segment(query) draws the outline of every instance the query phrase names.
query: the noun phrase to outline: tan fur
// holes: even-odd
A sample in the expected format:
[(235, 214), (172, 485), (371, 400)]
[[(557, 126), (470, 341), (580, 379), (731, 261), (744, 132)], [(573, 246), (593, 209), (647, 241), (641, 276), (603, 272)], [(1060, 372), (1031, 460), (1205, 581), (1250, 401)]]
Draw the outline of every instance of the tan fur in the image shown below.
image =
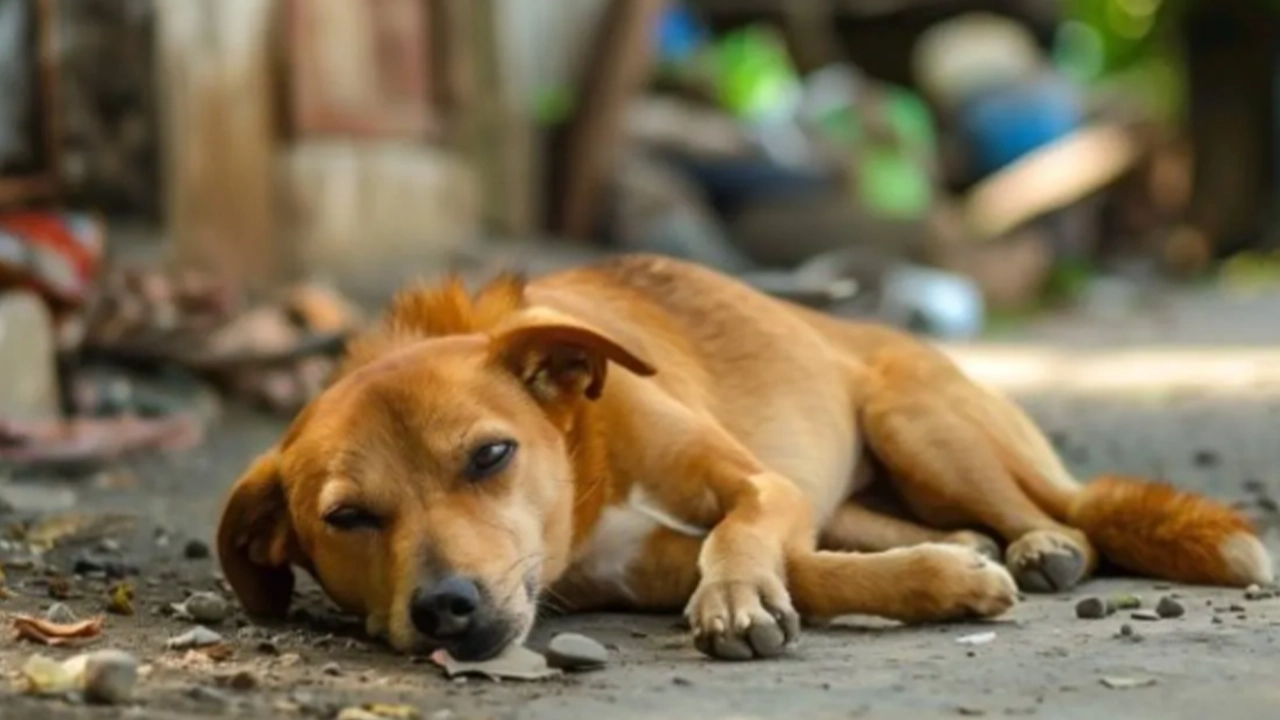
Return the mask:
[[(449, 575), (467, 576), (483, 590), (485, 627), (496, 640), (467, 650), (478, 657), (523, 639), (533, 622), (538, 595), (568, 608), (685, 609), (702, 652), (735, 660), (775, 655), (795, 640), (800, 618), (865, 613), (914, 622), (998, 615), (1016, 602), (1015, 578), (1030, 590), (1063, 590), (1088, 576), (1103, 555), (1133, 569), (1178, 579), (1238, 585), (1270, 574), (1270, 560), (1245, 523), (1215, 504), (1130, 483), (1078, 486), (1030, 420), (1011, 402), (970, 382), (940, 352), (891, 329), (840, 321), (771, 299), (706, 269), (667, 259), (635, 255), (529, 282), (505, 276), (472, 296), (456, 281), (405, 293), (394, 302), (382, 324), (356, 343), (334, 384), (300, 415), (286, 436), (236, 483), (221, 520), (218, 549), (229, 581), (251, 614), (281, 615), (287, 607), (291, 565), (311, 571), (334, 600), (405, 651), (437, 644), (417, 629), (407, 609), (416, 590)], [(498, 437), (518, 442), (515, 459), (497, 476), (472, 483), (459, 473), (476, 444)], [(340, 531), (323, 519), (337, 507), (362, 509), (379, 519), (374, 529)], [(1006, 569), (983, 556), (999, 550), (986, 531), (1007, 543)]]

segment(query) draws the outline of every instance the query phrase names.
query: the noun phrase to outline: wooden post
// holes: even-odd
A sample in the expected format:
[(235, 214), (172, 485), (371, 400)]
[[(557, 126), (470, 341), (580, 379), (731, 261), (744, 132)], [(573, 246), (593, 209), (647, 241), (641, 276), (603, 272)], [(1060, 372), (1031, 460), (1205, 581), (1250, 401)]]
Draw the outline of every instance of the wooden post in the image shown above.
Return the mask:
[(166, 219), (177, 262), (208, 269), (251, 289), (266, 289), (291, 272), (286, 246), (273, 237), (272, 198), (275, 127), (271, 67), (275, 0), (156, 0), (160, 108)]
[(577, 109), (568, 128), (563, 190), (559, 198), (558, 230), (568, 238), (584, 238), (590, 235), (595, 220), (600, 191), (617, 152), (617, 143), (621, 140), (625, 112), (630, 101), (646, 80), (650, 67), (654, 29), (666, 0), (613, 0), (602, 19), (584, 68), (584, 77), (577, 90)]

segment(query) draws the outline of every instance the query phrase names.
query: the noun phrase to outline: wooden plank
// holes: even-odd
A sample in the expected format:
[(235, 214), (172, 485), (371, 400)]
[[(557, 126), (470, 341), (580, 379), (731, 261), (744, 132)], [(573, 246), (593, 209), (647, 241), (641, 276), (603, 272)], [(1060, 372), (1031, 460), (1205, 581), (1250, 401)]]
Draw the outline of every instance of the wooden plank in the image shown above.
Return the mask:
[(566, 163), (557, 224), (559, 232), (569, 238), (585, 238), (591, 234), (601, 190), (616, 157), (617, 146), (622, 137), (624, 114), (630, 101), (644, 84), (651, 68), (653, 29), (666, 4), (665, 0), (613, 0), (602, 19), (584, 69), (584, 76), (576, 94), (578, 105), (567, 131)]
[(423, 0), (285, 0), (285, 33), (289, 63), (288, 90), (292, 133), (301, 137), (333, 136), (417, 140), (425, 140), (431, 133), (434, 123), (430, 106), (429, 19)]
[(271, 77), (273, 0), (156, 0), (159, 88), (166, 218), (177, 262), (207, 269), (246, 287), (266, 289), (290, 272), (284, 247), (273, 240), (273, 195), (274, 108)]

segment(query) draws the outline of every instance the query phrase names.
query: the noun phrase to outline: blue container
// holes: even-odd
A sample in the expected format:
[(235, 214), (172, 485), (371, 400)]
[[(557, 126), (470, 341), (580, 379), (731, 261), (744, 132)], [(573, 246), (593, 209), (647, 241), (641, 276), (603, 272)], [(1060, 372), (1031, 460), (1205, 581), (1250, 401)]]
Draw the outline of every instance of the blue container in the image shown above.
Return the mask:
[(975, 171), (984, 176), (1000, 169), (1029, 153), (1068, 135), (1080, 127), (1084, 120), (1083, 102), (1077, 90), (1067, 82), (1053, 79), (988, 90), (965, 103), (960, 113), (960, 124), (969, 143)]

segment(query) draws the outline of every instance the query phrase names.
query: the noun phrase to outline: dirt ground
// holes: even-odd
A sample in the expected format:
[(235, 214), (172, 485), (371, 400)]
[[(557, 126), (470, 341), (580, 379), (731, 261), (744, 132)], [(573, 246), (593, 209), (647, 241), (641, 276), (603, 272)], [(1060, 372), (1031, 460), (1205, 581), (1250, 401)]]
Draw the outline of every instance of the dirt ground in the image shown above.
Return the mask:
[[(596, 616), (547, 619), (533, 641), (570, 627), (609, 645), (613, 661), (603, 670), (535, 683), (446, 680), (434, 666), (396, 655), (362, 638), (353, 622), (334, 616), (311, 589), (297, 618), (281, 628), (250, 628), (238, 615), (213, 628), (224, 635), (233, 654), (222, 662), (165, 649), (165, 640), (192, 627), (164, 612), (192, 590), (219, 590), (214, 560), (184, 557), (189, 540), (209, 542), (223, 494), (250, 457), (275, 439), (280, 421), (230, 410), (205, 446), (179, 456), (139, 459), (88, 480), (20, 481), (6, 487), (26, 502), (131, 519), (130, 529), (110, 534), (120, 549), (93, 539), (50, 555), (50, 573), (62, 575), (84, 557), (115, 557), (136, 566), (134, 616), (107, 615), (103, 637), (90, 647), (117, 647), (136, 653), (148, 668), (132, 706), (103, 708), (25, 697), (0, 687), (0, 719), (55, 718), (335, 717), (343, 707), (373, 702), (411, 705), (422, 718), (806, 718), (902, 718), (1029, 716), (1055, 718), (1260, 718), (1280, 715), (1280, 599), (1247, 601), (1240, 591), (1173, 587), (1149, 581), (1099, 578), (1066, 597), (1030, 597), (1004, 619), (990, 623), (911, 628), (856, 617), (805, 633), (801, 645), (784, 660), (723, 665), (699, 657), (672, 617)], [(1062, 382), (1019, 385), (1018, 396), (1049, 431), (1072, 467), (1084, 478), (1103, 469), (1162, 476), (1244, 506), (1258, 519), (1270, 546), (1280, 552), (1280, 515), (1272, 498), (1280, 494), (1280, 367), (1257, 359), (1164, 384), (1150, 376), (1091, 389), (1066, 377), (1072, 370), (1154, 340), (1204, 346), (1276, 344), (1280, 339), (1280, 298), (1242, 302), (1203, 296), (1188, 297), (1117, 321), (1068, 317), (1021, 332), (1009, 353), (1036, 347), (1090, 346), (1058, 364)], [(1124, 611), (1103, 620), (1076, 620), (1073, 606), (1081, 596), (1136, 593), (1149, 608), (1162, 596), (1176, 594), (1188, 612), (1179, 620), (1141, 621)], [(51, 602), (48, 572), (8, 568), (9, 599), (0, 603), (0, 613), (42, 612)], [(101, 613), (108, 583), (78, 578), (66, 603), (82, 617)], [(10, 677), (34, 651), (65, 658), (75, 650), (37, 647), (8, 639), (0, 639), (0, 673)], [(994, 631), (994, 640), (971, 646), (959, 638)], [(232, 688), (236, 675), (253, 688)]]

